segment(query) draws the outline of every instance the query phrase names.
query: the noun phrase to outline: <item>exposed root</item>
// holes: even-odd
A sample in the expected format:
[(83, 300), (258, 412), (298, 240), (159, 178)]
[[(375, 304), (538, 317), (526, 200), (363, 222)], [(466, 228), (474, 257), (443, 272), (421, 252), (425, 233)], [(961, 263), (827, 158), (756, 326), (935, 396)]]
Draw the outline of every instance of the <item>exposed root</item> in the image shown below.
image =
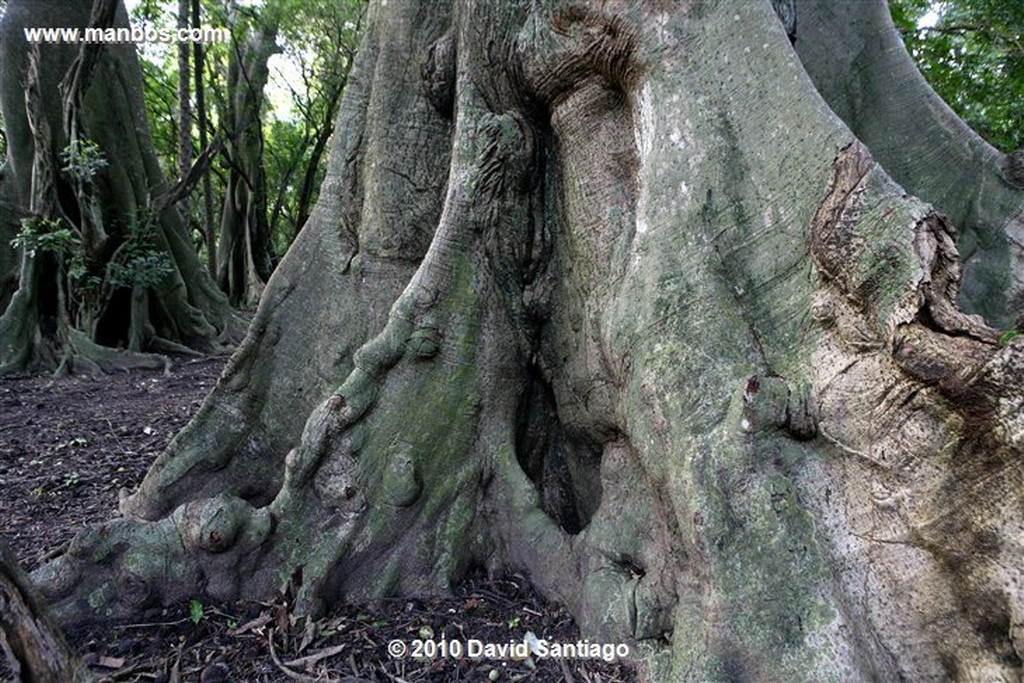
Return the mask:
[(122, 371), (127, 372), (133, 370), (162, 370), (165, 376), (169, 376), (172, 364), (168, 357), (160, 354), (138, 352), (121, 349), (113, 349), (96, 344), (80, 331), (70, 327), (67, 331), (68, 342), (65, 346), (65, 354), (60, 364), (55, 372), (55, 376), (60, 377), (70, 374), (87, 374), (92, 375)]

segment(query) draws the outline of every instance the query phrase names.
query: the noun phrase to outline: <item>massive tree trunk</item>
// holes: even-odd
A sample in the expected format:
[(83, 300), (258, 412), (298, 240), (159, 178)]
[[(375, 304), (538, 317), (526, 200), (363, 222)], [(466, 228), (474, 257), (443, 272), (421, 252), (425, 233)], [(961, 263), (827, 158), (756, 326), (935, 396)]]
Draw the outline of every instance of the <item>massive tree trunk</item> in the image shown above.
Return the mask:
[[(128, 614), (146, 605), (205, 592), (220, 599), (260, 595), (301, 567), (300, 608), (317, 615), (339, 600), (448, 588), (473, 568), (526, 571), (540, 589), (566, 603), (589, 638), (634, 643), (651, 679), (663, 680), (1017, 680), (1024, 652), (1021, 531), (1024, 345), (956, 307), (962, 270), (955, 226), (924, 201), (909, 196), (820, 96), (789, 40), (801, 24), (790, 2), (407, 2), (373, 3), (366, 35), (343, 100), (326, 180), (312, 217), (271, 279), (247, 338), (199, 413), (154, 465), (117, 520), (88, 530), (36, 577), (65, 618)], [(982, 248), (969, 266), (983, 272), (1004, 256)], [(1012, 297), (1001, 297), (995, 315), (1015, 318)]]
[[(3, 192), (23, 217), (18, 287), (0, 319), (0, 371), (53, 368), (63, 361), (73, 367), (108, 368), (153, 360), (135, 351), (214, 347), (219, 336), (238, 328), (238, 319), (204, 272), (172, 201), (184, 188), (168, 188), (162, 177), (146, 121), (140, 70), (132, 44), (29, 44), (22, 31), (27, 27), (108, 25), (127, 26), (125, 10), (114, 0), (98, 0), (91, 19), (90, 3), (11, 0), (0, 25), (0, 100), (9, 140)], [(18, 227), (5, 219), (0, 236), (8, 242)], [(128, 351), (114, 353), (102, 347), (121, 347)]]
[(0, 165), (0, 309), (5, 309), (17, 288), (18, 257), (10, 242), (17, 233), (21, 215), (13, 195), (12, 183), (10, 182), (7, 156), (5, 153), (3, 165)]

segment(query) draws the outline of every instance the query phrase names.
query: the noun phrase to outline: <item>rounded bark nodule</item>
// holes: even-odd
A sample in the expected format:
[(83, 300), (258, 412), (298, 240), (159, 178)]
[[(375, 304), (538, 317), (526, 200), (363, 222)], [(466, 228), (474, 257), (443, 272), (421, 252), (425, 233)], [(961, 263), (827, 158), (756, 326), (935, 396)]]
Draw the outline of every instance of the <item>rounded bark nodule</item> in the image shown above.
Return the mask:
[[(544, 593), (565, 603), (591, 641), (630, 643), (649, 680), (1017, 680), (1022, 669), (1022, 468), (1024, 344), (958, 307), (961, 285), (1012, 283), (1022, 274), (1001, 254), (980, 248), (964, 266), (956, 225), (895, 182), (886, 155), (852, 133), (838, 102), (812, 81), (770, 3), (408, 2), (373, 2), (366, 34), (343, 101), (320, 203), (266, 288), (250, 332), (196, 418), (157, 460), (119, 518), (88, 531), (34, 576), (64, 619), (127, 615), (139, 605), (205, 593), (223, 599), (262, 595), (302, 566), (297, 608), (316, 615), (338, 601), (397, 593), (444, 592), (473, 569), (525, 572)], [(825, 25), (801, 14), (798, 47)], [(1002, 316), (1017, 316), (1009, 290), (994, 305)]]

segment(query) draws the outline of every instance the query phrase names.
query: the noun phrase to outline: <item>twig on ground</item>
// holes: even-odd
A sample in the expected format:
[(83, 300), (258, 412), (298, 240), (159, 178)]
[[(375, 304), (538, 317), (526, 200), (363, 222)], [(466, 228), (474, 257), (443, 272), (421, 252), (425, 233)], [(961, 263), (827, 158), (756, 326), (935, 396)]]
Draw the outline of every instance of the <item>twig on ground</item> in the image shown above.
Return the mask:
[(558, 660), (563, 674), (564, 679), (566, 683), (575, 683), (575, 679), (565, 659), (561, 658)]
[(267, 636), (269, 651), (272, 661), (279, 670), (288, 677), (302, 683), (341, 683), (334, 679), (330, 678), (324, 679), (317, 677), (312, 677), (292, 670), (285, 666), (277, 654), (273, 641), (274, 629), (272, 625), (267, 631)]

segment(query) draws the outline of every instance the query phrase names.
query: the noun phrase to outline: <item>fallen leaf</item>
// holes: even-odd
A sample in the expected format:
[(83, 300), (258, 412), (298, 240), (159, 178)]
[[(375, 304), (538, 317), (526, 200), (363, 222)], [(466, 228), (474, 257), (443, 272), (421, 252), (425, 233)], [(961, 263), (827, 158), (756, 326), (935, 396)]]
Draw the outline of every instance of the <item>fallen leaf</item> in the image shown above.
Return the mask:
[(119, 657), (100, 656), (96, 663), (97, 666), (109, 669), (119, 669), (123, 667), (126, 659)]
[(233, 630), (229, 630), (229, 634), (234, 635), (241, 635), (252, 630), (262, 627), (269, 623), (273, 619), (269, 612), (262, 612), (259, 616)]

